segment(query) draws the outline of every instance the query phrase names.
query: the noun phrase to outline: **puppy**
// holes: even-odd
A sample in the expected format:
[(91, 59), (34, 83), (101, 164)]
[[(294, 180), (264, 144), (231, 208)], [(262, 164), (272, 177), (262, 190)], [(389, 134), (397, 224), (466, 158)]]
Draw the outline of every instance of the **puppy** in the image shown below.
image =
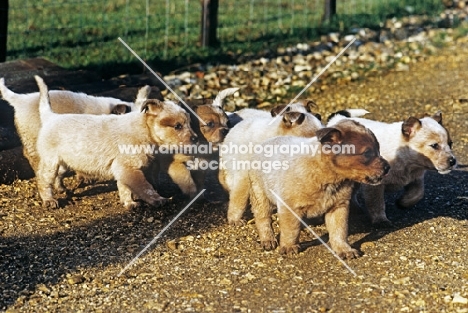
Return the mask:
[[(432, 116), (419, 119), (415, 117), (409, 117), (406, 121), (389, 124), (361, 118), (351, 117), (353, 120), (357, 121), (372, 130), (380, 143), (382, 156), (390, 163), (391, 169), (380, 185), (374, 186), (363, 184), (361, 188), (362, 194), (373, 225), (380, 227), (391, 227), (392, 223), (388, 219), (385, 212), (384, 191), (396, 191), (404, 187), (404, 193), (397, 201), (397, 206), (401, 208), (410, 208), (424, 197), (424, 175), (427, 170), (436, 170), (442, 174), (449, 173), (456, 165), (456, 159), (451, 150), (452, 143), (449, 133), (442, 123), (442, 114), (438, 112)], [(349, 112), (343, 111), (336, 113), (329, 121), (327, 125), (331, 126), (350, 116)]]
[[(23, 145), (23, 154), (28, 160), (32, 168), (36, 173), (39, 161), (37, 154), (36, 147), (37, 138), (41, 124), (39, 114), (39, 92), (24, 94), (16, 94), (5, 86), (4, 78), (0, 78), (0, 92), (3, 98), (14, 108), (15, 112), (14, 119), (17, 130)], [(77, 93), (69, 91), (53, 90), (50, 94), (51, 107), (54, 112), (62, 114), (68, 113), (83, 114), (93, 114), (97, 115), (106, 114), (122, 114), (127, 113), (133, 109), (134, 103), (123, 101), (119, 99), (107, 97), (96, 97), (87, 95), (83, 93)], [(142, 102), (146, 99), (140, 99)]]
[[(312, 113), (316, 116), (319, 121), (321, 120), (321, 116), (317, 113), (313, 113), (312, 111), (318, 107), (315, 102), (311, 100), (300, 99), (293, 103), (288, 105), (286, 104), (281, 104), (271, 109), (270, 114), (271, 116), (275, 117), (278, 115), (283, 115), (283, 113), (292, 112)], [(264, 110), (254, 109), (250, 108), (246, 108), (232, 113), (228, 113), (230, 127), (233, 127), (240, 122), (245, 119), (250, 118), (268, 118), (269, 116), (268, 112)]]
[[(256, 162), (262, 166), (248, 171), (251, 204), (262, 247), (267, 251), (276, 248), (277, 244), (271, 224), (272, 207), (277, 206), (280, 231), (280, 253), (293, 254), (299, 251), (298, 241), (300, 230), (300, 220), (290, 211), (286, 205), (299, 217), (313, 217), (325, 214), (325, 222), (329, 234), (331, 247), (341, 258), (353, 258), (359, 256), (359, 252), (351, 247), (347, 242), (349, 203), (353, 188), (353, 181), (370, 184), (378, 184), (389, 170), (388, 162), (380, 156), (378, 143), (372, 132), (354, 121), (343, 121), (330, 128), (323, 128), (316, 131), (317, 136), (312, 138), (290, 137), (278, 137), (265, 141), (261, 146), (299, 146), (304, 145), (315, 146), (320, 153), (302, 152), (296, 155), (276, 153), (269, 157), (262, 154), (255, 154), (252, 158), (252, 165)], [(268, 162), (272, 164), (282, 164), (288, 167), (275, 171), (264, 171)], [(354, 151), (345, 152), (344, 147), (354, 147)], [(335, 148), (339, 148), (337, 153), (331, 153)]]
[(184, 104), (178, 104), (190, 114), (191, 126), (198, 136), (200, 145), (205, 145), (207, 153), (199, 154), (170, 154), (162, 155), (160, 159), (160, 170), (168, 173), (174, 183), (178, 185), (184, 195), (192, 198), (203, 188), (206, 174), (206, 170), (190, 170), (187, 165), (197, 159), (210, 161), (218, 158), (217, 150), (219, 145), (224, 139), (229, 130), (229, 121), (227, 116), (223, 109), (223, 100), (227, 97), (237, 92), (239, 88), (228, 88), (221, 91), (214, 100), (208, 99), (197, 99), (187, 100), (186, 103), (190, 106), (191, 110), (187, 109)]
[(259, 115), (254, 118), (248, 118), (242, 121), (230, 130), (220, 150), (220, 160), (219, 181), (224, 188), (229, 194), (228, 219), (228, 223), (232, 225), (243, 225), (242, 216), (248, 204), (249, 197), (248, 184), (248, 171), (245, 169), (239, 169), (233, 165), (241, 162), (248, 164), (252, 155), (252, 150), (245, 153), (238, 153), (234, 150), (242, 146), (253, 146), (273, 137), (289, 135), (293, 136), (310, 137), (315, 136), (316, 131), (322, 127), (321, 122), (312, 114), (305, 112), (299, 112), (289, 111), (278, 117), (274, 118), (270, 116), (263, 117)]
[(169, 101), (147, 100), (142, 106), (142, 112), (133, 112), (123, 115), (55, 114), (51, 109), (46, 85), (40, 77), (36, 76), (40, 91), (40, 104), (39, 109), (42, 126), (39, 133), (37, 143), (37, 151), (40, 158), (37, 176), (38, 187), (44, 206), (58, 207), (58, 203), (52, 193), (52, 186), (60, 166), (66, 167), (88, 175), (106, 180), (116, 179), (121, 201), (127, 209), (138, 205), (132, 198), (132, 193), (138, 198), (153, 206), (157, 206), (163, 203), (165, 199), (158, 194), (144, 176), (143, 169), (149, 166), (154, 156), (151, 151), (143, 151), (132, 153), (123, 149), (124, 145), (141, 146), (169, 144), (192, 144), (197, 142), (197, 137), (190, 127), (190, 117), (186, 112), (174, 103)]

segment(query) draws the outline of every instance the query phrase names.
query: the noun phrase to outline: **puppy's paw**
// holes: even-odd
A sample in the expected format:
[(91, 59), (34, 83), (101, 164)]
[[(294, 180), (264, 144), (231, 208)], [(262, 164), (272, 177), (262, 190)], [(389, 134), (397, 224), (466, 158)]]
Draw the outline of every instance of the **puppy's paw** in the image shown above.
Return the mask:
[(152, 207), (157, 208), (164, 205), (165, 204), (166, 204), (169, 199), (167, 198), (161, 197), (162, 196), (158, 197), (159, 198), (153, 200), (150, 204)]
[(139, 207), (140, 207), (140, 203), (135, 201), (125, 201), (124, 204), (123, 204), (126, 209), (131, 210), (135, 209)]
[(281, 246), (279, 252), (281, 253), (279, 254), (293, 255), (298, 254), (300, 250), (300, 245), (298, 244), (294, 244), (296, 245), (285, 246)]
[(56, 192), (61, 194), (65, 194), (69, 191), (63, 186), (56, 186), (55, 189)]
[(260, 243), (262, 247), (265, 251), (270, 251), (275, 249), (278, 245), (277, 241), (275, 240), (270, 240), (266, 241), (261, 241)]
[(228, 217), (228, 224), (231, 226), (240, 227), (245, 225), (246, 224), (245, 220), (241, 219), (236, 219), (238, 220), (233, 219), (229, 219)]
[(348, 249), (350, 250), (340, 251), (342, 252), (337, 252), (338, 256), (343, 259), (352, 259), (360, 257), (362, 254), (361, 252), (355, 249)]
[(373, 222), (372, 225), (374, 228), (379, 229), (390, 229), (395, 228), (394, 224), (387, 219), (388, 220), (382, 220)]
[(43, 203), (43, 207), (46, 208), (56, 209), (60, 207), (59, 206), (58, 201), (54, 199), (49, 199), (51, 200), (44, 200)]
[(411, 209), (414, 205), (414, 203), (406, 200), (402, 198), (401, 198), (397, 200), (395, 204), (398, 209), (402, 210), (406, 210)]

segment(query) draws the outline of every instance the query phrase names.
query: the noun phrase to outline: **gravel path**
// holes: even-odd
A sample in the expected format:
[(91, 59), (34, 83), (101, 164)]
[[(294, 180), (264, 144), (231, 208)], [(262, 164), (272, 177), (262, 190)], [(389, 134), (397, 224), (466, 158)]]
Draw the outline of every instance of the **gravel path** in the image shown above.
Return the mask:
[[(161, 209), (143, 208), (129, 212), (119, 204), (115, 183), (102, 183), (74, 190), (74, 195), (62, 201), (64, 209), (46, 210), (41, 208), (34, 179), (0, 186), (0, 310), (11, 312), (89, 311), (108, 312), (345, 312), (468, 312), (468, 253), (467, 249), (468, 219), (468, 173), (464, 167), (447, 175), (428, 173), (426, 197), (413, 209), (401, 212), (393, 204), (396, 195), (388, 196), (388, 217), (395, 223), (395, 230), (372, 230), (365, 215), (359, 212), (352, 212), (350, 226), (350, 243), (364, 253), (364, 257), (346, 262), (357, 275), (352, 274), (305, 230), (301, 235), (304, 251), (295, 257), (279, 256), (278, 251), (264, 252), (259, 249), (255, 227), (252, 223), (240, 228), (226, 226), (226, 203), (196, 203), (130, 268), (120, 277), (120, 272), (174, 217), (184, 207), (184, 203), (172, 203)], [(371, 111), (373, 118), (389, 121), (400, 120), (412, 114), (432, 113), (440, 109), (454, 138), (456, 155), (462, 164), (468, 164), (468, 103), (462, 99), (468, 99), (468, 44), (461, 40), (420, 62), (410, 63), (405, 70), (371, 75), (365, 79), (338, 86), (329, 85), (313, 95), (323, 115), (342, 108), (359, 107)], [(325, 227), (319, 224), (313, 227), (317, 233), (327, 239)], [(215, 185), (209, 185), (210, 197), (217, 197)]]

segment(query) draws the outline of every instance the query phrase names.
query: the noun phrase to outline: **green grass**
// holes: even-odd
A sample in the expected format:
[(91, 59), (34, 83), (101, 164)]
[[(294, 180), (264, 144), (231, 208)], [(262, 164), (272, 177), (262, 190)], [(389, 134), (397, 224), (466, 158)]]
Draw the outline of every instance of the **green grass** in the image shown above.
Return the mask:
[(434, 15), (442, 9), (441, 0), (338, 0), (337, 14), (331, 22), (322, 24), (323, 1), (297, 0), (254, 0), (220, 1), (218, 36), (221, 42), (220, 48), (202, 49), (198, 44), (200, 29), (201, 9), (199, 0), (149, 1), (149, 15), (146, 14), (145, 1), (125, 0), (106, 1), (100, 0), (45, 0), (38, 2), (30, 0), (10, 0), (8, 50), (8, 60), (43, 56), (66, 68), (75, 69), (80, 68), (96, 70), (107, 76), (128, 72), (138, 72), (143, 68), (116, 38), (120, 36), (143, 58), (151, 64), (154, 69), (165, 72), (185, 64), (200, 62), (228, 62), (245, 55), (260, 54), (265, 50), (312, 40), (329, 31), (344, 30), (356, 27), (378, 28), (380, 23), (387, 17), (407, 15), (411, 13)]

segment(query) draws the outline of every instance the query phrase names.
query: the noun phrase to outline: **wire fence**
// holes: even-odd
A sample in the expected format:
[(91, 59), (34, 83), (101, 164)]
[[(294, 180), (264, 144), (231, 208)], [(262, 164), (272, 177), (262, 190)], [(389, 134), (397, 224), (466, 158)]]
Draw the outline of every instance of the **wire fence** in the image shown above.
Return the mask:
[[(95, 0), (10, 0), (7, 60), (43, 56), (67, 68), (78, 68), (132, 62), (132, 57), (128, 52), (116, 39), (120, 36), (146, 60), (180, 60), (185, 61), (205, 56), (214, 52), (199, 46), (201, 18), (201, 0), (117, 0), (113, 1)], [(324, 6), (324, 0), (237, 0), (235, 1), (220, 1), (218, 16), (218, 38), (221, 46), (214, 53), (225, 53), (247, 51), (253, 46), (266, 48), (273, 45), (303, 42), (316, 37), (323, 29), (322, 18)], [(434, 10), (441, 6), (441, 0), (337, 0), (337, 16), (346, 16), (355, 18), (354, 24), (377, 24), (391, 13), (400, 10)], [(342, 27), (343, 20), (341, 20), (337, 27)]]

